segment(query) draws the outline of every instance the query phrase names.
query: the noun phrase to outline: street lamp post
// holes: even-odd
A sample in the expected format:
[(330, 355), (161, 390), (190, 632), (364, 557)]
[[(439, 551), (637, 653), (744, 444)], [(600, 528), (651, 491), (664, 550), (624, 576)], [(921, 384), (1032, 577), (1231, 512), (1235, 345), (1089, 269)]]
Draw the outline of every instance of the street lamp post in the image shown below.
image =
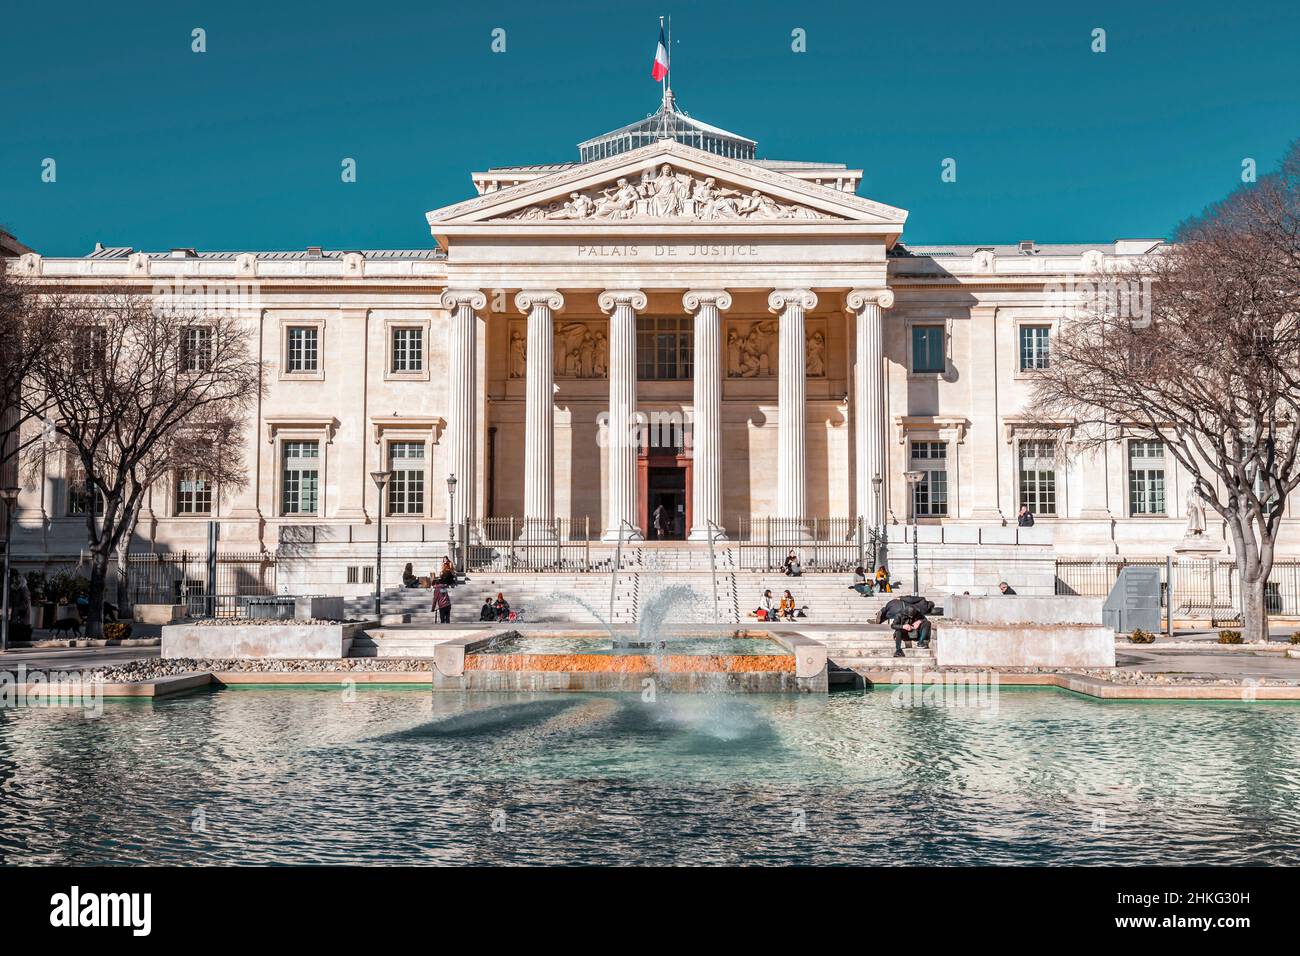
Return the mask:
[(375, 614), (377, 622), (382, 621), (382, 561), (383, 517), (385, 508), (384, 495), (386, 486), (393, 472), (380, 470), (369, 473), (378, 490), (377, 533), (377, 547), (375, 577)]
[(459, 570), (459, 563), (456, 553), (456, 537), (454, 500), (457, 482), (456, 476), (452, 473), (448, 477), (446, 482), (449, 496), (448, 521), (449, 535), (449, 548), (451, 554), (454, 569)]
[(873, 563), (878, 567), (880, 566), (879, 551), (884, 535), (883, 517), (880, 505), (882, 485), (882, 477), (878, 473), (871, 479), (875, 500), (875, 510), (872, 524), (876, 535), (873, 550)]
[(10, 579), (12, 540), (12, 522), (13, 512), (19, 491), (17, 487), (0, 488), (0, 498), (4, 500), (6, 518), (5, 523), (5, 553), (3, 567), (3, 596), (0, 600), (0, 652), (8, 651), (8, 643), (10, 607)]
[(906, 471), (905, 476), (911, 490), (911, 515), (913, 550), (913, 594), (919, 594), (919, 557), (917, 537), (917, 515), (916, 488), (925, 477), (922, 471)]

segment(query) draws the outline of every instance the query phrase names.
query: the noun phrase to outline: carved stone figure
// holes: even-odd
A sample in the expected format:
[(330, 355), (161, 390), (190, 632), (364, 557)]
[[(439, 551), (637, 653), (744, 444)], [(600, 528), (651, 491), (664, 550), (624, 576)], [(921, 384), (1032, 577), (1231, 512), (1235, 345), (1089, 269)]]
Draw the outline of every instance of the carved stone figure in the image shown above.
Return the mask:
[(509, 358), (509, 378), (519, 379), (526, 378), (527, 363), (526, 358), (526, 338), (519, 329), (511, 331)]
[(605, 377), (608, 363), (608, 341), (605, 332), (584, 322), (570, 322), (556, 328), (555, 371), (557, 376), (582, 379)]
[(1194, 486), (1189, 488), (1186, 498), (1187, 524), (1186, 537), (1197, 537), (1203, 535), (1205, 531), (1205, 504)]
[(739, 326), (730, 329), (728, 339), (728, 377), (740, 378), (765, 377), (775, 375), (778, 367), (778, 348), (779, 325), (776, 320), (759, 320), (753, 322), (741, 333)]
[(700, 180), (665, 163), (657, 171), (652, 168), (644, 169), (635, 185), (620, 177), (614, 185), (570, 193), (566, 201), (533, 206), (511, 213), (506, 219), (527, 221), (649, 218), (660, 219), (681, 218), (706, 221), (740, 219), (834, 219), (800, 204), (784, 203), (753, 189), (747, 195), (736, 189), (721, 186), (711, 177)]
[(824, 377), (826, 373), (825, 354), (825, 338), (822, 332), (818, 331), (812, 333), (808, 336), (806, 354), (806, 375), (810, 377)]

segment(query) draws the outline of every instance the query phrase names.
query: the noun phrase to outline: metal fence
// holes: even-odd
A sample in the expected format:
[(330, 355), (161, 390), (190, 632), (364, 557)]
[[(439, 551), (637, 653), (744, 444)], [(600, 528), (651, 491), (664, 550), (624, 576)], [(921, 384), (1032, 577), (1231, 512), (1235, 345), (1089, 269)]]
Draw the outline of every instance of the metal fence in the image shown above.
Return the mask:
[[(1173, 560), (1169, 565), (1172, 575), (1173, 614), (1174, 618), (1209, 619), (1214, 625), (1241, 622), (1241, 597), (1239, 572), (1235, 561), (1220, 559)], [(1168, 609), (1170, 589), (1169, 571), (1164, 558), (1128, 559), (1116, 557), (1097, 559), (1057, 559), (1056, 564), (1056, 594), (1107, 597), (1123, 566), (1158, 567), (1161, 577), (1162, 607)], [(1265, 591), (1266, 608), (1269, 614), (1280, 616), (1300, 616), (1300, 560), (1275, 561)]]
[(879, 541), (861, 518), (835, 517), (785, 518), (766, 516), (742, 516), (738, 516), (737, 555), (740, 568), (748, 570), (780, 570), (791, 553), (797, 555), (805, 572), (838, 572), (851, 571), (860, 565), (868, 567), (874, 564)]
[(276, 586), (276, 564), (273, 555), (256, 553), (219, 552), (212, 556), (211, 566), (206, 553), (181, 551), (177, 553), (128, 555), (128, 585), (133, 604), (184, 604), (190, 617), (232, 616), (246, 614), (249, 598), (274, 597)]
[(591, 550), (591, 519), (559, 519), (543, 524), (514, 517), (481, 518), (470, 523), (468, 537), (463, 539), (465, 569), (484, 571), (585, 572), (596, 570)]

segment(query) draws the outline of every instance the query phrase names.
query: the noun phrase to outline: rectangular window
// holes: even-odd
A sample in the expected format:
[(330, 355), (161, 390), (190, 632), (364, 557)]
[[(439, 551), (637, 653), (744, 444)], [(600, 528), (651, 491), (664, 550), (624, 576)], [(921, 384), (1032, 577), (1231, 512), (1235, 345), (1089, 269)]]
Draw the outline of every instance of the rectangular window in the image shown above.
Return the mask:
[(78, 466), (70, 470), (68, 481), (68, 515), (86, 515), (87, 507), (93, 493), (95, 504), (95, 513), (98, 517), (105, 513), (105, 501), (102, 493), (94, 492), (88, 487), (84, 471)]
[(399, 327), (392, 329), (391, 369), (392, 373), (423, 372), (423, 329), (419, 327)]
[(425, 446), (423, 442), (394, 442), (389, 445), (389, 466), (392, 472), (388, 485), (388, 514), (393, 515), (421, 515), (424, 510), (425, 480)]
[(103, 329), (96, 326), (83, 326), (75, 331), (75, 340), (76, 361), (80, 371), (86, 372), (103, 368), (106, 363), (106, 337)]
[(917, 325), (912, 327), (912, 372), (917, 373), (942, 373), (946, 371), (946, 357), (944, 343), (945, 328), (941, 325)]
[(294, 326), (288, 328), (286, 348), (286, 370), (291, 373), (318, 372), (318, 328), (311, 326)]
[(180, 352), (180, 367), (182, 371), (191, 372), (207, 371), (211, 364), (211, 331), (208, 327), (194, 326), (181, 329)]
[(911, 461), (910, 470), (919, 471), (923, 474), (922, 480), (913, 487), (913, 512), (916, 517), (946, 517), (948, 513), (947, 490), (948, 479), (947, 470), (947, 443), (942, 441), (912, 441), (911, 446)]
[(1129, 441), (1129, 474), (1130, 514), (1135, 515), (1166, 515), (1166, 491), (1163, 443), (1158, 441)]
[(212, 511), (212, 483), (205, 477), (195, 472), (182, 472), (177, 475), (175, 491), (176, 511), (177, 516), (193, 516), (210, 515)]
[(1049, 365), (1050, 357), (1050, 326), (1021, 326), (1019, 332), (1020, 358), (1020, 370), (1025, 371), (1046, 369)]
[(299, 515), (314, 515), (318, 513), (319, 475), (319, 443), (315, 441), (285, 441), (282, 446), (282, 514), (286, 516)]
[(693, 319), (689, 317), (673, 317), (669, 318), (639, 317), (637, 321), (637, 349), (638, 377), (643, 380), (687, 380), (693, 378)]
[(1051, 516), (1056, 514), (1056, 443), (1052, 440), (1024, 440), (1019, 443), (1019, 470), (1020, 504), (1028, 507), (1033, 514)]

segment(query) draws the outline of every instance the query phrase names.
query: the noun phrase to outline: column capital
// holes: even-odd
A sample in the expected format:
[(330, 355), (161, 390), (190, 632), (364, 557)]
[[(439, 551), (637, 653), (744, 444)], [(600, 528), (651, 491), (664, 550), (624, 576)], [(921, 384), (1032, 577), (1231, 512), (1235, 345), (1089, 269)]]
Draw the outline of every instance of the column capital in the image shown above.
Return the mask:
[(895, 299), (893, 291), (886, 289), (852, 289), (846, 297), (846, 307), (849, 311), (856, 312), (860, 311), (868, 305), (876, 305), (882, 309), (888, 309), (893, 306)]
[(554, 313), (559, 313), (563, 311), (565, 304), (564, 296), (557, 290), (522, 290), (515, 295), (514, 302), (517, 309), (526, 314), (530, 312), (537, 306), (547, 306)]
[(806, 311), (810, 310), (816, 307), (818, 300), (816, 294), (809, 289), (796, 288), (792, 289), (777, 289), (770, 293), (768, 300), (769, 311), (780, 313), (791, 307), (799, 307)]
[(724, 290), (690, 290), (684, 294), (682, 300), (684, 309), (689, 313), (695, 313), (701, 306), (713, 304), (720, 312), (726, 311), (731, 307), (732, 301), (731, 295)]
[(612, 313), (618, 305), (628, 305), (635, 311), (641, 311), (645, 309), (648, 301), (645, 293), (640, 290), (617, 289), (603, 291), (598, 298), (599, 309), (606, 313)]
[(441, 303), (444, 309), (453, 310), (465, 305), (476, 311), (484, 309), (487, 301), (484, 293), (477, 289), (446, 289), (441, 296)]

